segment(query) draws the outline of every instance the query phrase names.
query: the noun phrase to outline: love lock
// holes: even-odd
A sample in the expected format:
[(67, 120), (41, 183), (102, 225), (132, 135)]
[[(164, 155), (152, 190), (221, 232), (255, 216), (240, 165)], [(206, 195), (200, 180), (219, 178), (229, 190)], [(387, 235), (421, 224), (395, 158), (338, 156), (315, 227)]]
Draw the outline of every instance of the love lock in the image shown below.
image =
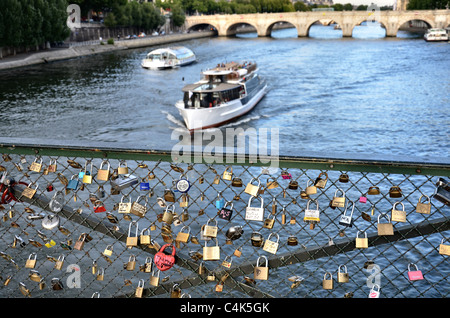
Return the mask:
[(49, 207), (53, 212), (57, 213), (61, 211), (64, 205), (64, 193), (61, 191), (57, 191), (53, 196), (50, 202), (49, 203)]
[(53, 214), (52, 214), (45, 216), (42, 221), (42, 227), (45, 229), (51, 230), (59, 226), (60, 220), (58, 216)]

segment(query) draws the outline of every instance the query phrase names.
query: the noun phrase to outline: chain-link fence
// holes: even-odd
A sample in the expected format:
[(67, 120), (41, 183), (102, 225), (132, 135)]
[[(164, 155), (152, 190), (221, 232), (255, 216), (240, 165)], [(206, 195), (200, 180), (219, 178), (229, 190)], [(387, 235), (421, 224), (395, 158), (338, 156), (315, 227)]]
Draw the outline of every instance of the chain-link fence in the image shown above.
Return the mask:
[[(446, 180), (450, 173), (449, 165), (310, 158), (280, 158), (279, 169), (249, 162), (228, 164), (174, 163), (169, 153), (135, 150), (68, 148), (46, 146), (2, 145), (1, 174), (2, 213), (0, 247), (1, 297), (272, 297), (279, 298), (312, 297), (368, 297), (370, 293), (384, 297), (448, 297), (450, 293), (450, 223)], [(164, 255), (165, 262), (155, 262), (156, 253)], [(155, 265), (163, 263), (170, 269), (161, 270)], [(170, 265), (172, 252), (175, 252), (175, 265)]]

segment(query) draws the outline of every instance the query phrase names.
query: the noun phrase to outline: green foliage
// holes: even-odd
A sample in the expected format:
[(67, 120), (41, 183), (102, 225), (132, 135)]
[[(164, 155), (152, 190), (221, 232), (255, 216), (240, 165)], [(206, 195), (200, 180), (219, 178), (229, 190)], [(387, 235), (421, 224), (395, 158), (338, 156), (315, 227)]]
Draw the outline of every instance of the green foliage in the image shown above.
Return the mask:
[(61, 41), (68, 37), (70, 31), (66, 25), (67, 15), (66, 9), (68, 5), (67, 0), (2, 0), (2, 5), (0, 27), (0, 31), (2, 35), (0, 38), (0, 46), (5, 46), (16, 47), (23, 46), (28, 47), (33, 46), (42, 45), (46, 42), (54, 42)]
[(410, 0), (407, 6), (408, 11), (409, 10), (428, 10), (441, 9), (445, 9), (446, 7), (450, 7), (450, 0)]
[(151, 3), (144, 2), (143, 4), (135, 1), (127, 2), (124, 4), (117, 2), (120, 0), (115, 0), (116, 1), (112, 6), (111, 12), (108, 13), (104, 21), (105, 25), (110, 27), (121, 26), (128, 26), (141, 28), (145, 30), (153, 30), (164, 24), (165, 20), (161, 15), (156, 7)]
[(107, 41), (107, 44), (112, 45), (114, 44), (114, 39), (113, 38), (109, 38)]

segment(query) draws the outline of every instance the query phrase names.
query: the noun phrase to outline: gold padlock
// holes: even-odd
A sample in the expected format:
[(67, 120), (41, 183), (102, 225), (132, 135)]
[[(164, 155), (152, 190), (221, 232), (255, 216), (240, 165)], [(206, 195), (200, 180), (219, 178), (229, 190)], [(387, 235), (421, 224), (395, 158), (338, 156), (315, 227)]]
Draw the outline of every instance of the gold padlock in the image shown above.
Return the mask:
[(376, 195), (380, 194), (380, 192), (379, 187), (375, 186), (370, 186), (372, 187), (369, 187), (367, 194), (370, 195)]
[(274, 225), (275, 221), (275, 217), (272, 213), (273, 218), (271, 220), (270, 216), (266, 219), (265, 219), (264, 223), (263, 228), (272, 229)]
[(54, 268), (58, 270), (61, 270), (64, 263), (64, 259), (65, 257), (64, 255), (60, 255), (55, 263), (55, 264)]
[(37, 254), (33, 252), (34, 253), (31, 253), (26, 261), (25, 268), (34, 268), (36, 264)]
[(232, 166), (228, 166), (223, 173), (222, 179), (223, 178), (224, 180), (231, 181), (232, 179), (233, 171)]
[[(266, 188), (269, 189), (273, 189), (279, 187), (279, 185), (277, 181), (276, 181), (274, 177), (269, 177), (267, 180), (266, 184)], [(269, 181), (270, 180), (272, 181)]]
[(339, 177), (339, 182), (343, 183), (347, 183), (349, 182), (349, 178), (348, 174), (344, 173), (342, 173)]
[[(141, 245), (147, 245), (151, 244), (150, 228), (146, 228), (141, 231), (140, 238), (139, 240)], [(145, 231), (148, 234), (144, 234)]]
[(446, 244), (444, 244), (444, 241), (449, 240), (448, 238), (442, 238), (439, 248), (439, 254), (444, 255), (450, 256), (450, 245)]
[(104, 251), (103, 252), (104, 255), (110, 257), (108, 256), (112, 256), (113, 250), (113, 245), (107, 245)]
[[(421, 195), (418, 201), (416, 208), (416, 212), (426, 214), (430, 214), (431, 212), (431, 203), (430, 199), (427, 195)], [(421, 203), (422, 199), (424, 196), (427, 198), (426, 203)]]
[[(310, 178), (307, 182), (305, 191), (307, 195), (316, 194), (317, 192), (317, 188), (314, 184), (313, 180), (311, 179)], [(311, 183), (312, 185), (309, 184)]]
[(247, 185), (244, 191), (244, 192), (253, 196), (257, 196), (260, 190), (260, 181), (257, 177), (256, 179), (259, 185), (255, 185), (251, 183), (255, 180), (255, 178), (252, 178), (250, 182)]
[[(129, 249), (138, 245), (138, 222), (134, 221), (133, 221), (129, 224), (128, 235), (128, 236), (126, 240), (126, 245)], [(136, 229), (135, 234), (135, 236), (131, 236), (131, 226), (134, 225), (135, 225)]]
[[(269, 275), (268, 266), (268, 261), (266, 256), (263, 255), (258, 257), (255, 268), (254, 269), (254, 279), (263, 280), (268, 280), (268, 273)], [(260, 260), (262, 257), (265, 261), (265, 266), (261, 266), (260, 261)]]
[(127, 163), (123, 161), (121, 161), (118, 166), (117, 171), (118, 174), (120, 175), (124, 174), (128, 174), (129, 173)]
[(355, 243), (356, 248), (368, 248), (368, 241), (367, 234), (368, 233), (364, 232), (365, 236), (364, 238), (359, 238), (359, 233), (363, 231), (358, 231), (356, 236)]
[(35, 172), (39, 172), (37, 173), (41, 172), (42, 166), (42, 159), (41, 157), (39, 162), (37, 162), (38, 158), (35, 158), (35, 159), (31, 165), (30, 164), (29, 170)]
[[(213, 219), (209, 219), (203, 229), (203, 236), (210, 237), (217, 237), (217, 233), (218, 229), (217, 224), (217, 220)], [(215, 222), (215, 225), (209, 225), (210, 220)]]
[(203, 260), (206, 261), (211, 261), (220, 260), (220, 248), (218, 244), (218, 242), (216, 238), (213, 239), (216, 241), (216, 245), (214, 246), (208, 247), (207, 245), (207, 241), (205, 241), (205, 245), (203, 248)]
[(402, 192), (400, 188), (401, 187), (396, 186), (392, 186), (389, 191), (389, 196), (392, 198), (397, 198), (402, 196)]
[(159, 286), (159, 282), (160, 270), (158, 269), (155, 275), (155, 271), (153, 269), (152, 271), (149, 282), (150, 284), (151, 285), (155, 287)]
[[(333, 288), (333, 281), (332, 274), (330, 272), (326, 272), (324, 276), (323, 283), (323, 289), (328, 290), (334, 289)], [(327, 280), (327, 276), (328, 274), (330, 278), (328, 279)]]
[[(391, 220), (397, 222), (406, 222), (406, 211), (404, 210), (404, 206), (402, 202), (395, 202), (391, 211)], [(401, 204), (402, 206), (402, 210), (397, 210), (396, 208), (397, 204)]]
[[(99, 168), (97, 172), (96, 179), (100, 181), (108, 181), (110, 176), (110, 164), (107, 160), (103, 160), (101, 163)], [(104, 169), (103, 166), (106, 162), (108, 168)]]
[(232, 180), (232, 181), (231, 185), (235, 187), (242, 187), (243, 185), (243, 183), (241, 179), (237, 177), (234, 177)]
[(140, 279), (138, 283), (138, 285), (135, 292), (135, 297), (140, 298), (142, 298), (144, 290), (144, 279)]
[(388, 219), (388, 223), (380, 223), (380, 216), (384, 215), (385, 214), (379, 214), (378, 217), (377, 227), (378, 233), (379, 236), (386, 235), (394, 235), (393, 226), (393, 225), (390, 221), (389, 215), (386, 215), (386, 216)]
[[(315, 181), (314, 185), (318, 188), (322, 188), (321, 189), (325, 188), (326, 185), (328, 180), (328, 174), (325, 172), (321, 172)], [(324, 175), (325, 175), (325, 179), (320, 178)]]
[[(345, 207), (345, 202), (346, 200), (345, 193), (342, 189), (338, 188), (335, 192), (334, 196), (331, 202), (331, 207)], [(342, 195), (343, 196), (337, 196), (338, 194), (339, 191)]]
[[(348, 283), (349, 281), (349, 276), (348, 274), (346, 265), (340, 265), (338, 268), (338, 282), (341, 283)], [(341, 272), (341, 268), (345, 269)]]
[[(263, 250), (273, 254), (276, 254), (278, 248), (279, 242), (279, 237), (278, 233), (270, 233), (267, 239), (264, 243)], [(277, 237), (277, 241), (271, 241), (270, 239), (272, 235), (276, 235)]]
[(135, 269), (136, 261), (135, 255), (130, 255), (129, 260), (126, 264), (126, 270), (129, 271), (133, 271)]
[[(180, 242), (187, 243), (189, 239), (190, 231), (190, 230), (189, 226), (183, 226), (179, 232), (178, 233), (176, 239), (177, 242)], [(183, 231), (186, 227), (187, 228), (187, 232), (183, 232)]]

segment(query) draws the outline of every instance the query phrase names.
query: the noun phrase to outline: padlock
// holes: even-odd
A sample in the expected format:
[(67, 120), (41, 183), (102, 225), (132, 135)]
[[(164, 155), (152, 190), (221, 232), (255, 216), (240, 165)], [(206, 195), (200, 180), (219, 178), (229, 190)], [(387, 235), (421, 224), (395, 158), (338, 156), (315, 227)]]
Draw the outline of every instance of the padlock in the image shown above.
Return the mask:
[(369, 187), (367, 194), (370, 195), (378, 195), (380, 194), (380, 190), (378, 186), (373, 186)]
[[(162, 216), (162, 221), (168, 224), (172, 224), (175, 212), (175, 206), (173, 205), (169, 205), (171, 206), (167, 206)], [(171, 211), (169, 211), (169, 208), (171, 208)]]
[(127, 263), (126, 262), (126, 267), (125, 267), (127, 271), (133, 271), (135, 268), (136, 263), (136, 259), (135, 254), (134, 256), (133, 254), (129, 256), (129, 259)]
[(223, 287), (224, 283), (222, 282), (218, 282), (215, 287), (215, 291), (217, 292), (221, 292), (223, 291)]
[(242, 187), (243, 185), (242, 179), (237, 177), (234, 177), (232, 180), (231, 186), (232, 185), (234, 187)]
[[(352, 227), (353, 222), (352, 218), (355, 206), (353, 201), (349, 200), (347, 200), (347, 202), (345, 210), (342, 216), (340, 217), (339, 224), (348, 227)], [(346, 215), (346, 213), (348, 209), (349, 201), (352, 207), (350, 215)]]
[(129, 170), (126, 162), (124, 161), (120, 161), (118, 166), (117, 171), (118, 175), (122, 175), (130, 173), (129, 172)]
[(35, 158), (32, 164), (30, 165), (29, 170), (31, 171), (40, 173), (42, 168), (42, 158), (39, 159), (39, 162), (37, 162), (38, 158)]
[(432, 197), (447, 206), (450, 206), (450, 184), (447, 180), (443, 178), (439, 178), (436, 184), (436, 188), (435, 192)]
[(101, 269), (97, 272), (96, 279), (98, 281), (103, 281), (104, 279), (104, 268), (99, 268)]
[(65, 255), (64, 257), (64, 255), (60, 255), (55, 263), (55, 264), (54, 268), (58, 270), (61, 270), (63, 266), (64, 262)]
[(41, 278), (39, 282), (39, 288), (40, 290), (44, 290), (44, 289), (46, 286), (46, 284), (43, 278)]
[(138, 298), (142, 298), (144, 291), (144, 279), (140, 279), (138, 283), (138, 285), (135, 292), (135, 297)]
[(42, 278), (40, 274), (37, 270), (30, 270), (29, 275), (30, 280), (34, 281), (35, 282), (40, 282)]
[(77, 190), (79, 183), (79, 179), (78, 181), (77, 175), (73, 175), (69, 181), (68, 182), (66, 189), (73, 190)]
[(227, 166), (224, 172), (223, 173), (222, 179), (223, 178), (225, 180), (230, 181), (232, 180), (233, 170), (232, 166)]
[(140, 185), (140, 191), (146, 191), (150, 190), (150, 183), (149, 183), (147, 178), (145, 177), (141, 180)]
[(100, 200), (96, 200), (94, 204), (93, 209), (95, 213), (99, 213), (106, 212), (106, 209), (102, 201)]
[(252, 207), (251, 205), (252, 199), (253, 201), (254, 195), (249, 198), (248, 204), (246, 208), (245, 219), (251, 221), (259, 221), (263, 222), (264, 220), (264, 202), (263, 197), (256, 197), (260, 200), (261, 204), (260, 207)]
[(180, 202), (179, 206), (184, 208), (188, 207), (189, 203), (189, 198), (188, 194), (184, 193), (183, 193), (180, 198)]
[(103, 256), (104, 255), (108, 257), (112, 256), (113, 250), (113, 245), (107, 245), (104, 250), (103, 252)]
[(118, 213), (130, 213), (131, 208), (132, 204), (132, 202), (131, 197), (130, 197), (128, 202), (124, 202), (124, 198), (129, 196), (127, 195), (123, 195), (120, 202), (118, 206)]
[(271, 219), (269, 214), (269, 217), (264, 220), (264, 223), (263, 228), (272, 229), (274, 225), (275, 221), (275, 215), (272, 214), (272, 218)]
[(171, 289), (170, 298), (180, 298), (181, 296), (182, 291), (178, 283), (175, 283), (172, 287)]
[[(416, 212), (426, 214), (430, 214), (431, 212), (431, 201), (429, 197), (430, 196), (425, 195), (421, 195), (418, 201), (416, 208)], [(424, 196), (427, 198), (426, 203), (422, 203), (422, 199)]]
[(55, 290), (61, 290), (63, 289), (63, 285), (60, 279), (58, 278), (52, 278), (51, 281), (52, 289)]
[(275, 196), (272, 201), (272, 215), (276, 215), (277, 211), (277, 202), (275, 198)]
[(47, 168), (47, 171), (52, 173), (56, 172), (57, 168), (57, 160), (52, 158), (50, 158), (50, 162)]
[(240, 248), (236, 248), (233, 253), (233, 255), (237, 257), (241, 257), (242, 253), (241, 249)]
[(290, 180), (289, 184), (288, 185), (288, 189), (295, 190), (299, 189), (298, 188), (298, 181), (294, 180)]
[(189, 181), (187, 175), (182, 175), (178, 181), (176, 181), (176, 189), (181, 193), (186, 193), (189, 191), (190, 187), (191, 186)]
[(221, 265), (227, 268), (231, 268), (232, 262), (232, 257), (228, 255), (228, 257), (227, 255), (223, 261), (222, 261)]
[[(278, 233), (270, 233), (267, 239), (264, 243), (263, 250), (273, 254), (276, 254), (279, 244), (279, 237)], [(277, 238), (276, 243), (275, 241), (271, 241), (270, 239), (272, 235), (275, 235)]]
[[(338, 188), (335, 192), (334, 196), (331, 202), (331, 207), (345, 207), (345, 202), (346, 200), (345, 193), (342, 189)], [(339, 191), (342, 195), (341, 197), (337, 196), (337, 195)]]
[(155, 271), (153, 269), (149, 280), (150, 285), (154, 286), (155, 287), (159, 286), (159, 281), (160, 271), (158, 268), (155, 275)]
[(37, 254), (33, 252), (34, 253), (31, 253), (26, 261), (25, 268), (35, 268), (37, 256)]
[[(183, 226), (177, 234), (176, 241), (186, 243), (188, 242), (190, 234), (190, 227), (188, 226)], [(183, 232), (184, 228), (185, 230), (187, 227), (187, 232)]]
[[(245, 188), (244, 192), (251, 195), (252, 196), (256, 197), (259, 193), (260, 189), (260, 181), (258, 178), (252, 178)], [(255, 179), (258, 183), (258, 185), (255, 185), (251, 183), (255, 180)]]
[(220, 194), (219, 192), (216, 200), (215, 203), (216, 208), (219, 210), (221, 210), (225, 205), (225, 199), (221, 196), (221, 192)]
[(269, 177), (266, 182), (266, 188), (269, 189), (273, 189), (279, 187), (279, 185), (277, 181), (276, 181), (274, 177)]
[[(218, 226), (217, 225), (217, 220), (213, 219), (208, 219), (208, 220), (202, 231), (203, 236), (210, 237), (217, 237)], [(215, 225), (209, 225), (210, 220), (215, 222)]]
[[(403, 203), (398, 201), (393, 204), (393, 207), (391, 211), (391, 220), (397, 222), (406, 222), (406, 212), (405, 212)], [(397, 204), (401, 204), (402, 206), (402, 210), (397, 210), (396, 207)]]
[(359, 201), (361, 203), (366, 203), (367, 201), (367, 197), (363, 195), (364, 196), (360, 196)]
[(286, 170), (282, 170), (281, 173), (282, 178), (286, 180), (287, 179), (291, 179), (291, 177), (292, 177), (290, 173), (289, 174)]
[(396, 186), (392, 186), (389, 191), (389, 196), (392, 198), (397, 198), (402, 196), (402, 192), (400, 188), (401, 187)]
[(111, 175), (111, 182), (110, 180), (111, 188), (111, 194), (119, 194), (121, 190), (126, 189), (124, 188), (130, 187), (138, 183), (139, 181), (138, 177), (135, 176), (130, 174), (124, 174), (126, 175), (121, 175), (114, 179)]
[[(320, 214), (319, 205), (318, 201), (314, 199), (310, 199), (309, 201), (308, 199), (307, 205), (305, 211), (304, 221), (307, 223), (315, 224), (320, 222)], [(316, 209), (310, 209), (310, 207), (309, 207), (311, 202), (316, 204)]]
[(86, 161), (84, 169), (84, 173), (82, 178), (82, 182), (85, 184), (91, 184), (92, 182), (93, 164), (91, 160), (90, 163), (90, 170), (87, 170), (87, 167), (88, 161)]
[(286, 222), (286, 215), (285, 206), (283, 206), (281, 216), (281, 223), (283, 226)]
[[(130, 209), (130, 213), (140, 217), (144, 217), (147, 211), (147, 205), (148, 201), (146, 196), (138, 196), (136, 200), (136, 201), (133, 202)], [(144, 201), (144, 205), (141, 204), (140, 201), (143, 197)]]
[(230, 240), (235, 240), (241, 237), (244, 232), (242, 226), (232, 226), (226, 231), (225, 236)]
[(290, 235), (287, 240), (287, 245), (294, 246), (298, 245), (298, 240), (296, 236), (292, 235)]
[(359, 238), (359, 233), (363, 231), (358, 231), (356, 236), (355, 243), (355, 247), (358, 248), (368, 248), (368, 241), (367, 234), (364, 230), (364, 232), (365, 237), (363, 238)]
[[(151, 240), (150, 229), (148, 228), (144, 228), (141, 232), (139, 240), (139, 243), (142, 245), (149, 245), (151, 244)], [(146, 232), (148, 234), (143, 234)]]
[[(419, 270), (416, 264), (412, 263), (411, 263), (409, 264), (408, 265), (408, 277), (410, 281), (423, 280), (424, 278), (422, 273), (423, 272)], [(413, 264), (416, 270), (415, 271), (411, 271), (410, 266)]]
[[(325, 172), (321, 172), (317, 178), (314, 183), (315, 187), (322, 189), (324, 189), (327, 183), (328, 179), (328, 174)], [(325, 175), (325, 179), (320, 178), (324, 175)]]
[(19, 285), (19, 289), (23, 295), (27, 297), (31, 297), (31, 293), (30, 291), (23, 282), (20, 282)]
[(60, 212), (62, 209), (64, 205), (64, 193), (61, 191), (56, 191), (53, 196), (49, 203), (49, 206), (50, 210), (56, 213)]
[(205, 241), (205, 245), (203, 248), (203, 260), (206, 261), (213, 261), (220, 260), (220, 248), (218, 244), (218, 242), (216, 238), (213, 239), (216, 241), (216, 244), (217, 245), (208, 247), (207, 245), (207, 241)]
[[(110, 165), (109, 161), (105, 160), (104, 159), (101, 163), (97, 172), (96, 179), (99, 181), (108, 181), (110, 176)], [(103, 167), (104, 164), (107, 164), (107, 168), (105, 170)]]
[[(311, 179), (310, 178), (307, 182), (306, 186), (305, 191), (307, 195), (316, 194), (317, 192), (317, 188), (314, 184), (313, 180)], [(310, 184), (311, 182), (311, 186)]]
[[(322, 282), (323, 289), (328, 290), (332, 290), (333, 288), (333, 281), (332, 274), (330, 272), (326, 272), (324, 275), (323, 284)], [(327, 280), (327, 275), (329, 275), (329, 277)]]
[(44, 229), (51, 230), (55, 228), (59, 227), (60, 221), (60, 219), (58, 215), (51, 214), (47, 214), (42, 220), (41, 224)]
[(145, 261), (143, 266), (142, 271), (147, 273), (151, 273), (153, 269), (153, 259), (151, 257), (147, 257)]
[[(254, 269), (254, 279), (261, 280), (268, 280), (269, 269), (268, 264), (268, 260), (266, 256), (262, 255), (257, 258), (256, 265)], [(260, 260), (262, 257), (265, 261), (265, 266), (263, 266), (260, 264)]]
[[(226, 202), (222, 208), (222, 209), (219, 210), (218, 213), (219, 218), (224, 219), (230, 221), (232, 216), (233, 210), (233, 203), (231, 202)], [(232, 205), (229, 207), (227, 206)]]
[(172, 190), (168, 189), (165, 189), (164, 192), (164, 200), (167, 202), (175, 202), (175, 195)]
[(38, 188), (38, 184), (36, 182), (36, 186), (33, 190), (33, 188), (31, 188), (32, 183), (31, 183), (26, 187), (24, 188), (22, 192), (22, 196), (23, 196), (29, 199), (32, 199), (35, 194), (36, 193)]
[[(341, 283), (348, 283), (349, 281), (349, 276), (348, 274), (346, 265), (340, 265), (338, 268), (338, 282)], [(341, 268), (345, 269), (341, 272)]]
[[(176, 261), (175, 255), (176, 253), (176, 249), (174, 245), (172, 244), (164, 244), (155, 255), (154, 258), (154, 263), (156, 266), (160, 271), (164, 271), (168, 270), (173, 267)], [(167, 248), (171, 248), (172, 250), (173, 251), (169, 254), (164, 252)]]
[[(138, 222), (134, 221), (133, 221), (129, 224), (128, 235), (128, 236), (126, 240), (126, 245), (129, 249), (138, 245)], [(135, 234), (135, 236), (131, 236), (131, 226), (134, 225), (135, 225), (136, 229)]]
[(339, 179), (338, 177), (339, 182), (343, 183), (347, 183), (349, 182), (349, 178), (348, 174), (344, 173), (342, 173), (339, 177)]
[(444, 255), (450, 256), (450, 245), (448, 244), (444, 244), (444, 241), (448, 241), (450, 239), (446, 238), (442, 238), (441, 242), (439, 246), (439, 254)]
[[(378, 215), (377, 224), (378, 236), (387, 235), (394, 235), (393, 225), (390, 221), (390, 219), (389, 215), (385, 214), (380, 214)], [(387, 217), (388, 221), (388, 223), (380, 223), (380, 216), (382, 216), (382, 215)]]
[(82, 251), (81, 250), (83, 249), (87, 236), (87, 234), (86, 233), (82, 233), (79, 237), (77, 241), (76, 241), (74, 245), (74, 249)]
[(380, 294), (380, 286), (377, 284), (373, 284), (371, 290), (370, 290), (368, 298), (379, 298)]

